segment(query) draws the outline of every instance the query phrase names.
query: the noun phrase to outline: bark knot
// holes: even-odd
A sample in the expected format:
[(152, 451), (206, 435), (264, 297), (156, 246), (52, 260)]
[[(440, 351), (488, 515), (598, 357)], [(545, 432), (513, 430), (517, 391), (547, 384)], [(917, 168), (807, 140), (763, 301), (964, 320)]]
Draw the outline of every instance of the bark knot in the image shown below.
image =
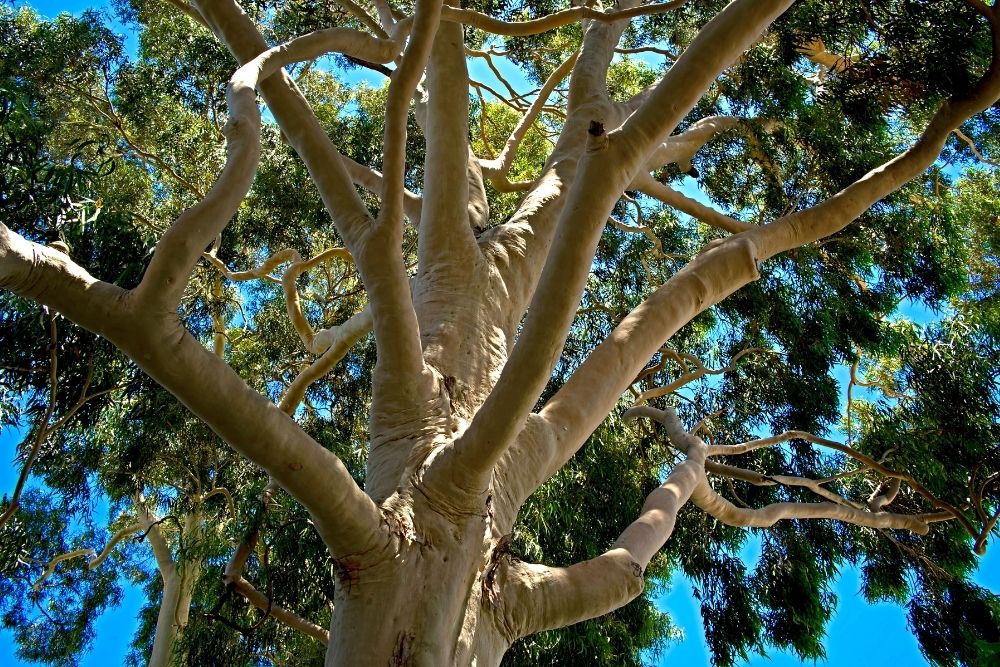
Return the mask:
[(588, 130), (588, 137), (586, 150), (589, 153), (606, 150), (609, 144), (609, 140), (603, 123), (595, 120), (591, 120)]

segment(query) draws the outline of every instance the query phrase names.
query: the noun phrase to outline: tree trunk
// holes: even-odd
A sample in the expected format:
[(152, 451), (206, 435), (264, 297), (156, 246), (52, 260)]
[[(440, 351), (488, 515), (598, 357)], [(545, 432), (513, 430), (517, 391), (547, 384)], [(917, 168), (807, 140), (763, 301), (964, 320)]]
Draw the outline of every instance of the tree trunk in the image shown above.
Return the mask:
[(385, 520), (394, 536), (393, 547), (373, 559), (367, 555), (339, 560), (336, 574), (337, 586), (326, 665), (420, 665), (497, 664), (512, 640), (501, 633), (487, 599), (491, 556), (497, 541), (493, 536), (492, 513), (485, 499), (480, 513), (464, 511), (433, 501), (416, 474), (383, 503)]
[[(170, 558), (170, 550), (158, 528), (155, 524), (150, 530), (149, 537), (163, 580), (163, 591), (155, 629), (153, 646), (148, 667), (168, 667), (179, 662), (177, 658), (176, 643), (188, 623), (195, 584), (199, 578), (203, 563), (199, 559), (185, 561), (178, 559), (177, 563)], [(183, 522), (183, 532), (187, 540), (197, 540), (202, 530), (200, 518), (196, 513), (186, 515)]]

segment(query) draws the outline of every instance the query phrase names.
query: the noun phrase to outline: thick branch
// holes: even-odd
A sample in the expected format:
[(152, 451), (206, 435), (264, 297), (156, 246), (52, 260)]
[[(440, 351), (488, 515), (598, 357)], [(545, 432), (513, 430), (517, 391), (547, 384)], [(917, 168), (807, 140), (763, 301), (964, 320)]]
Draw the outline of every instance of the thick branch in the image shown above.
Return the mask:
[(0, 286), (56, 309), (79, 324), (107, 338), (139, 364), (155, 380), (172, 393), (228, 443), (266, 471), (313, 514), (319, 531), (335, 555), (343, 556), (385, 547), (389, 538), (383, 530), (380, 511), (355, 483), (341, 461), (313, 440), (271, 402), (247, 386), (232, 369), (190, 335), (172, 313), (158, 317), (134, 309), (128, 293), (112, 285), (95, 280), (61, 252), (30, 243), (0, 224)]
[(438, 28), (429, 60), (425, 87), (427, 92), (426, 115), (423, 125), (426, 138), (422, 222), (419, 228), (418, 259), (418, 281), (425, 287), (435, 288), (424, 283), (459, 276), (468, 281), (470, 265), (480, 255), (468, 216), (468, 205), (470, 197), (468, 129), (468, 76), (464, 51), (464, 33), (461, 24), (442, 22)]
[(147, 539), (153, 554), (164, 585), (165, 586), (174, 580), (177, 574), (170, 548), (160, 528), (160, 522), (155, 520), (147, 512), (145, 522), (148, 526)]
[(383, 530), (380, 511), (355, 483), (341, 461), (307, 435), (282, 411), (265, 397), (249, 388), (225, 363), (207, 350), (176, 323), (163, 323), (133, 339), (115, 341), (159, 383), (172, 393), (235, 449), (261, 467), (310, 512), (321, 535), (335, 556), (342, 557), (386, 546), (388, 537)]
[[(390, 191), (390, 197), (383, 196), (382, 218), (394, 224), (373, 225), (367, 209), (358, 194), (340, 156), (305, 100), (285, 73), (280, 72), (261, 83), (261, 91), (288, 141), (303, 159), (337, 228), (356, 262), (371, 304), (379, 359), (375, 376), (392, 373), (404, 393), (421, 392), (425, 383), (419, 377), (423, 370), (418, 332), (400, 247), (401, 239), (404, 155), (406, 114), (410, 97), (425, 63), (431, 37), (420, 32), (430, 25), (436, 25), (436, 10), (434, 16), (401, 21), (392, 29), (397, 49), (401, 37), (417, 20), (422, 21), (406, 50), (420, 57), (404, 57), (404, 62), (395, 70), (389, 96), (386, 124), (386, 173), (382, 182)], [(204, 16), (237, 57), (245, 61), (265, 50), (266, 45), (253, 23), (232, 0), (198, 1)], [(415, 44), (423, 44), (415, 53)], [(365, 36), (375, 44), (380, 41)]]
[(759, 257), (763, 259), (833, 234), (849, 224), (872, 205), (924, 171), (936, 160), (950, 134), (969, 118), (990, 106), (1000, 97), (1000, 25), (995, 25), (1000, 19), (991, 20), (993, 31), (993, 58), (987, 72), (967, 97), (948, 100), (940, 107), (916, 142), (899, 156), (876, 168), (848, 187), (812, 208), (783, 217), (753, 233), (755, 243), (759, 249)]
[[(592, 141), (594, 154), (599, 144), (607, 147), (601, 152), (599, 172), (579, 174), (562, 218), (573, 220), (572, 238), (560, 228), (524, 328), (504, 375), (517, 378), (520, 391), (537, 383), (512, 370), (525, 361), (518, 356), (518, 348), (531, 349), (533, 365), (547, 374), (550, 367), (538, 365), (538, 359), (547, 360), (558, 351), (534, 348), (533, 315), (546, 318), (545, 328), (563, 333), (569, 322), (552, 319), (579, 294), (574, 289), (585, 279), (596, 237), (583, 224), (595, 211), (605, 215), (661, 136), (669, 133), (727, 65), (737, 58), (792, 0), (735, 0), (704, 28), (635, 113), (630, 116), (619, 132)], [(668, 326), (672, 333), (693, 315), (757, 276), (754, 247), (740, 243), (713, 247), (657, 291), (677, 294), (666, 308), (660, 308), (654, 317), (663, 318), (665, 312), (686, 310), (682, 304), (697, 310)], [(608, 388), (607, 402), (599, 411), (571, 419), (560, 419), (557, 432), (562, 440), (581, 423), (597, 425), (625, 388), (608, 379), (628, 367), (629, 382), (645, 362), (666, 338), (661, 334), (643, 341), (641, 357), (634, 357), (624, 344), (636, 324), (631, 315), (609, 338), (613, 345), (605, 348), (611, 358), (602, 361), (603, 367), (587, 380), (586, 389), (570, 381), (559, 393), (587, 391), (587, 403)], [(517, 414), (525, 397), (533, 402), (533, 396), (505, 397), (503, 390), (507, 387), (502, 376), (493, 394), (470, 428), (469, 435), (493, 408)], [(571, 100), (581, 104), (597, 95), (593, 84), (575, 74), (571, 86)], [(548, 417), (555, 417), (560, 408), (573, 402), (560, 400), (558, 393), (547, 407)], [(729, 259), (730, 266), (721, 272), (708, 267), (708, 257)], [(562, 295), (549, 295), (546, 276), (558, 282)], [(556, 341), (548, 332), (538, 337), (550, 345)], [(493, 425), (492, 438), (509, 435)], [(492, 457), (480, 456), (479, 462), (493, 461)], [(520, 428), (520, 421), (510, 422), (511, 427)], [(586, 435), (574, 444), (574, 452)], [(588, 52), (585, 44), (581, 65)], [(614, 44), (602, 45), (613, 51)], [(585, 196), (577, 188), (586, 189)]]
[(97, 280), (60, 250), (45, 247), (28, 241), (0, 223), (0, 289), (7, 289), (23, 297), (36, 301), (54, 309), (73, 321), (96, 333), (107, 336), (118, 327), (127, 327), (125, 304), (129, 294), (117, 286)]
[(495, 603), (497, 616), (509, 641), (538, 632), (562, 627), (605, 614), (628, 603), (640, 594), (644, 586), (642, 569), (625, 549), (615, 548), (593, 559), (564, 568), (559, 568), (516, 561), (505, 563), (499, 567), (496, 583), (501, 589), (500, 598)]
[(213, 188), (199, 204), (182, 214), (160, 240), (153, 258), (135, 295), (141, 300), (155, 299), (159, 305), (171, 309), (176, 307), (191, 271), (207, 245), (221, 233), (249, 190), (259, 157), (260, 141), (260, 114), (256, 104), (255, 89), (258, 83), (288, 64), (317, 57), (335, 51), (374, 61), (387, 61), (393, 58), (397, 50), (397, 44), (390, 40), (378, 40), (357, 31), (339, 28), (335, 28), (311, 33), (264, 52), (240, 68), (231, 79), (226, 93), (231, 117), (224, 130), (229, 143), (226, 166)]
[[(458, 473), (480, 488), (486, 488), (494, 466), (522, 427), (557, 361), (582, 293), (594, 253), (608, 214), (630, 178), (622, 168), (621, 155), (612, 149), (603, 124), (615, 111), (607, 96), (606, 73), (626, 21), (607, 24), (595, 22), (588, 26), (580, 56), (570, 84), (569, 115), (556, 154), (568, 143), (584, 144), (584, 161), (568, 194), (567, 205), (560, 212), (553, 239), (520, 336), (494, 388), (466, 431), (441, 461), (446, 471), (453, 464), (458, 466)], [(545, 249), (548, 240), (547, 233), (534, 241)], [(520, 306), (515, 295), (513, 315), (520, 318)], [(537, 268), (533, 268), (526, 278), (530, 284)]]
[(604, 418), (643, 367), (669, 337), (698, 313), (716, 303), (758, 276), (755, 259), (756, 249), (741, 234), (711, 243), (690, 263), (659, 288), (625, 318), (576, 371), (566, 384), (550, 399), (540, 415), (551, 425), (556, 450), (547, 467), (526, 472), (538, 485), (562, 466)]
[(741, 119), (734, 116), (710, 116), (698, 120), (680, 134), (670, 136), (656, 147), (646, 160), (645, 170), (653, 170), (668, 164), (676, 163), (682, 172), (688, 172), (691, 168), (691, 161), (694, 156), (705, 144), (718, 135), (740, 125)]
[(135, 290), (136, 298), (166, 310), (176, 309), (194, 267), (204, 250), (225, 228), (249, 190), (258, 164), (260, 152), (260, 115), (256, 105), (255, 86), (257, 77), (241, 69), (231, 80), (226, 94), (230, 117), (223, 130), (227, 140), (227, 158), (225, 167), (210, 191), (198, 204), (182, 213), (157, 243), (156, 250), (139, 286)]
[(518, 636), (565, 626), (607, 613), (626, 604), (643, 590), (643, 573), (650, 560), (669, 538), (674, 528), (678, 512), (704, 477), (704, 448), (693, 450), (691, 457), (673, 470), (662, 485), (648, 495), (638, 519), (628, 526), (609, 551), (596, 558), (565, 568), (551, 568), (523, 563), (512, 563), (508, 567), (502, 601), (503, 617), (507, 626)]
[[(756, 261), (837, 231), (875, 201), (931, 164), (951, 130), (967, 117), (993, 102), (1000, 92), (996, 61), (969, 99), (945, 103), (915, 147), (819, 206), (712, 244), (628, 316), (590, 356), (543, 410), (542, 416), (550, 422), (560, 448), (545, 476), (535, 479), (539, 483), (561, 466), (613, 407), (624, 390), (661, 343), (698, 312), (724, 298), (757, 276)], [(685, 88), (674, 90), (676, 83), (689, 79), (707, 85), (711, 75), (701, 68), (707, 61), (726, 62), (729, 55), (721, 57), (716, 53), (703, 53), (710, 43), (717, 52), (716, 45), (748, 40), (749, 26), (766, 25), (788, 4), (785, 0), (759, 1), (736, 0), (705, 28), (623, 128), (626, 143), (645, 145), (673, 127), (670, 118), (692, 99)]]
[(413, 26), (410, 37), (399, 64), (391, 76), (386, 102), (385, 121), (383, 137), (383, 165), (384, 183), (379, 220), (380, 224), (401, 228), (402, 214), (402, 192), (405, 174), (406, 128), (410, 103), (430, 56), (441, 10), (441, 0), (417, 0), (413, 21)]
[(795, 0), (734, 0), (704, 27), (644, 100), (638, 109), (622, 126), (622, 140), (632, 145), (637, 153), (646, 156), (655, 145), (665, 140), (683, 117), (697, 102), (721, 72), (757, 40), (773, 21), (792, 4)]
[[(370, 219), (367, 209), (356, 192), (339, 154), (299, 90), (285, 72), (280, 72), (261, 83), (261, 92), (287, 140), (303, 160), (338, 230), (353, 253), (357, 255), (354, 246), (368, 226)], [(255, 26), (234, 0), (219, 0), (212, 2), (196, 0), (196, 4), (214, 31), (241, 63), (246, 63), (269, 48)]]

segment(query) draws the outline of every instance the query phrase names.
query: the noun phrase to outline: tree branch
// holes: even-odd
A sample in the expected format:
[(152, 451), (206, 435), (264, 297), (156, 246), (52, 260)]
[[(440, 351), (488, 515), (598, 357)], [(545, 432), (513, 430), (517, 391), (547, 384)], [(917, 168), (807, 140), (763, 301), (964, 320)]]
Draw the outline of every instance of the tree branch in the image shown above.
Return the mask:
[(670, 136), (656, 147), (646, 160), (645, 171), (653, 170), (668, 164), (676, 163), (682, 172), (688, 172), (691, 168), (691, 160), (704, 145), (720, 134), (739, 126), (743, 119), (733, 116), (708, 116), (697, 121), (682, 133)]
[(292, 251), (295, 256), (291, 264), (285, 269), (282, 279), (282, 283), (286, 304), (286, 310), (289, 318), (307, 351), (314, 354), (321, 354), (322, 350), (318, 349), (315, 344), (315, 338), (316, 334), (302, 311), (299, 294), (296, 286), (296, 282), (300, 275), (319, 264), (335, 257), (350, 262), (352, 258), (349, 252), (343, 248), (331, 248), (307, 260), (302, 260), (296, 251)]
[[(437, 23), (437, 9), (430, 15), (418, 11), (418, 18), (399, 21), (393, 28), (394, 56), (405, 33), (414, 25), (414, 37), (408, 45), (401, 64), (394, 72), (387, 103), (384, 190), (380, 220), (392, 224), (374, 224), (358, 194), (338, 152), (319, 123), (308, 104), (284, 72), (280, 72), (261, 83), (261, 91), (287, 139), (303, 159), (338, 230), (355, 260), (371, 304), (378, 357), (373, 380), (376, 387), (392, 388), (404, 396), (424, 395), (429, 390), (424, 371), (417, 325), (400, 248), (402, 229), (402, 202), (406, 117), (410, 99), (426, 61), (433, 32), (427, 34), (426, 28)], [(266, 44), (251, 21), (232, 0), (197, 1), (203, 14), (234, 54), (244, 62), (266, 49)], [(379, 44), (379, 40), (358, 33), (371, 43)]]
[(630, 147), (627, 151), (643, 158), (648, 155), (652, 147), (664, 141), (684, 116), (696, 103), (723, 70), (756, 41), (761, 33), (792, 4), (795, 0), (734, 0), (702, 28), (691, 43), (623, 125), (620, 140)]
[[(552, 426), (557, 452), (545, 475), (537, 478), (535, 470), (524, 473), (540, 483), (563, 464), (614, 406), (627, 385), (661, 344), (695, 315), (757, 277), (756, 261), (837, 231), (875, 201), (931, 165), (948, 134), (968, 116), (989, 105), (1000, 93), (996, 59), (969, 99), (946, 102), (915, 147), (815, 208), (782, 218), (773, 223), (709, 244), (697, 259), (673, 277), (630, 314), (576, 371), (540, 413)], [(678, 82), (695, 79), (699, 89), (711, 82), (711, 73), (701, 69), (707, 60), (714, 61), (713, 68), (727, 62), (740, 44), (730, 51), (728, 47), (758, 31), (747, 26), (765, 26), (788, 4), (787, 0), (735, 0), (704, 28), (618, 135), (638, 153), (673, 126), (674, 120), (698, 93), (683, 86), (673, 91)], [(702, 53), (711, 44), (710, 53)]]
[(30, 243), (0, 223), (0, 286), (54, 308), (77, 323), (109, 339), (240, 453), (264, 469), (311, 512), (322, 537), (336, 557), (365, 552), (379, 553), (392, 539), (384, 529), (379, 510), (353, 480), (341, 461), (302, 431), (285, 413), (263, 396), (249, 388), (233, 370), (191, 336), (172, 313), (154, 314), (135, 308), (128, 292), (94, 279), (61, 252)]
[(105, 337), (110, 337), (114, 331), (129, 327), (126, 307), (130, 293), (114, 285), (97, 280), (60, 250), (49, 248), (30, 242), (0, 223), (0, 289), (7, 289), (23, 297), (44, 304), (84, 327)]
[(491, 180), (506, 177), (516, 156), (517, 150), (529, 130), (542, 111), (548, 98), (556, 87), (572, 70), (576, 62), (579, 52), (575, 52), (555, 69), (546, 80), (529, 108), (518, 122), (507, 141), (499, 156), (495, 159), (480, 161), (485, 176)]
[[(343, 239), (354, 256), (358, 255), (355, 246), (369, 226), (370, 220), (367, 209), (356, 192), (339, 154), (299, 90), (283, 71), (263, 81), (260, 87), (263, 96), (289, 143), (304, 161), (326, 207)], [(225, 43), (241, 63), (248, 62), (269, 48), (253, 23), (234, 0), (194, 0), (219, 39)], [(393, 32), (398, 37), (406, 27), (406, 23)]]
[(260, 117), (255, 97), (256, 72), (240, 70), (231, 78), (226, 94), (230, 116), (223, 130), (227, 140), (227, 158), (225, 166), (212, 188), (198, 204), (182, 213), (160, 239), (140, 284), (134, 291), (136, 299), (167, 311), (176, 309), (194, 267), (204, 250), (223, 230), (237, 210), (250, 188), (259, 161), (260, 145)]
[(987, 71), (967, 97), (949, 99), (936, 112), (921, 135), (911, 147), (893, 159), (874, 169), (857, 181), (814, 207), (785, 216), (752, 232), (754, 242), (758, 249), (760, 259), (764, 259), (835, 233), (849, 224), (872, 205), (924, 171), (936, 160), (950, 134), (969, 118), (992, 105), (1000, 96), (1000, 19), (991, 14), (993, 49), (992, 61)]
[[(449, 289), (449, 280), (468, 281), (471, 267), (480, 255), (469, 219), (468, 206), (470, 199), (468, 129), (468, 76), (464, 51), (464, 33), (461, 24), (442, 22), (438, 28), (429, 60), (425, 85), (427, 93), (426, 116), (423, 124), (426, 141), (422, 219), (419, 229), (417, 291)], [(421, 312), (418, 302), (418, 314), (423, 326), (433, 324)]]
[(845, 454), (870, 469), (891, 479), (904, 482), (937, 509), (950, 513), (971, 536), (975, 537), (979, 534), (961, 510), (947, 502), (941, 500), (910, 474), (899, 472), (847, 445), (802, 431), (788, 431), (777, 435), (733, 445), (714, 445), (709, 447), (709, 456), (725, 456), (742, 454), (796, 439), (830, 448)]
[(971, 138), (966, 135), (960, 128), (957, 128), (953, 131), (957, 137), (967, 144), (975, 157), (981, 162), (996, 167), (1000, 167), (1000, 161), (992, 160), (985, 157), (979, 150)]
[[(456, 439), (439, 462), (447, 477), (452, 466), (475, 487), (486, 488), (494, 466), (520, 430), (553, 369), (577, 308), (596, 246), (610, 209), (630, 178), (621, 168), (620, 155), (611, 150), (603, 122), (616, 112), (607, 95), (606, 73), (626, 21), (608, 24), (595, 22), (587, 26), (583, 47), (570, 84), (569, 115), (554, 156), (565, 151), (569, 170), (576, 170), (572, 154), (583, 148), (583, 170), (575, 176), (565, 207), (561, 209), (549, 252), (547, 227), (554, 216), (548, 211), (534, 211), (531, 232), (543, 232), (531, 242), (537, 252), (548, 252), (522, 331), (493, 389), (463, 435)], [(511, 337), (520, 318), (523, 292), (508, 282), (504, 288), (513, 298), (505, 329)], [(562, 195), (559, 170), (541, 181), (539, 188), (555, 185), (557, 196)], [(529, 287), (538, 273), (534, 266), (518, 281)], [(537, 201), (529, 195), (519, 210), (525, 212)]]
[(233, 578), (227, 582), (249, 602), (258, 609), (265, 612), (266, 616), (272, 617), (283, 624), (315, 639), (325, 645), (329, 645), (329, 632), (325, 629), (270, 601), (267, 597), (241, 576)]
[[(694, 361), (695, 370), (685, 370), (679, 378), (662, 387), (657, 387), (641, 393), (633, 402), (633, 407), (642, 402), (670, 394), (686, 384), (708, 375), (719, 375), (735, 370), (737, 362), (745, 355), (757, 352), (772, 352), (763, 348), (745, 348), (734, 355), (727, 366), (716, 369), (711, 369), (707, 367), (698, 359), (692, 355), (683, 355), (689, 361)], [(672, 354), (676, 360), (682, 361), (682, 357), (672, 350), (666, 350), (663, 354), (668, 355)]]
[(519, 22), (502, 21), (474, 10), (446, 6), (442, 11), (442, 20), (467, 24), (496, 35), (513, 36), (528, 36), (555, 29), (574, 22), (588, 20), (602, 22), (613, 22), (621, 20), (664, 13), (682, 7), (688, 0), (675, 0), (671, 2), (646, 5), (604, 12), (583, 6), (564, 10), (536, 19)]
[(296, 377), (286, 390), (278, 406), (287, 414), (293, 415), (310, 385), (328, 374), (337, 363), (344, 358), (352, 346), (371, 331), (372, 323), (370, 309), (366, 307), (339, 326), (324, 330), (316, 334), (313, 339), (313, 351), (326, 347), (321, 356), (300, 373)]
[[(343, 7), (352, 15), (373, 31), (377, 37), (388, 40), (389, 36), (385, 29), (363, 8), (359, 5), (351, 0), (337, 0), (337, 3)], [(391, 29), (393, 25), (387, 25), (386, 28)]]
[(88, 561), (88, 569), (94, 569), (102, 563), (121, 540), (128, 536), (145, 529), (148, 527), (146, 522), (140, 522), (121, 529), (114, 534), (99, 554), (92, 549), (86, 548), (74, 550), (56, 556), (50, 560), (42, 574), (32, 587), (34, 591), (38, 591), (44, 581), (54, 574), (57, 566), (61, 562), (82, 556), (90, 556), (92, 560)]
[(904, 515), (885, 512), (874, 513), (831, 502), (815, 503), (800, 503), (790, 502), (776, 503), (757, 509), (737, 507), (713, 490), (706, 481), (693, 492), (691, 501), (707, 513), (728, 525), (748, 527), (769, 527), (781, 520), (794, 519), (834, 519), (866, 527), (883, 529), (890, 528), (908, 530), (924, 536), (929, 530), (926, 520), (916, 515)]
[(231, 78), (227, 91), (230, 118), (224, 130), (228, 140), (228, 155), (225, 168), (212, 189), (199, 204), (182, 214), (160, 240), (153, 258), (135, 293), (139, 301), (154, 301), (166, 310), (176, 308), (191, 272), (205, 248), (221, 233), (249, 190), (258, 163), (260, 150), (260, 113), (257, 107), (255, 91), (258, 83), (288, 64), (317, 57), (330, 52), (345, 52), (370, 60), (391, 60), (398, 47), (392, 40), (378, 40), (357, 31), (339, 28), (334, 28), (310, 33), (262, 53), (241, 67)]
[(741, 234), (712, 242), (690, 263), (672, 277), (629, 314), (577, 369), (567, 382), (548, 402), (539, 414), (549, 423), (553, 434), (551, 457), (546, 466), (537, 466), (526, 473), (536, 485), (558, 470), (595, 429), (652, 356), (670, 336), (697, 314), (757, 277), (754, 246)]
[[(392, 73), (387, 97), (383, 138), (383, 180), (382, 206), (378, 218), (379, 226), (387, 225), (401, 233), (402, 209), (402, 192), (405, 173), (406, 127), (410, 102), (429, 59), (441, 11), (441, 0), (417, 0), (410, 37), (399, 64)], [(390, 237), (390, 241), (395, 242), (397, 234)]]
[[(381, 173), (367, 166), (361, 164), (346, 156), (342, 156), (342, 161), (350, 177), (354, 183), (377, 195), (381, 195), (384, 185), (384, 180)], [(421, 197), (408, 190), (404, 189), (403, 194), (403, 207), (404, 213), (414, 226), (419, 226), (422, 213), (422, 205), (423, 201)]]
[(501, 616), (508, 631), (516, 637), (565, 626), (604, 614), (625, 605), (643, 591), (643, 573), (650, 560), (669, 538), (675, 526), (677, 514), (704, 477), (704, 447), (692, 449), (688, 459), (674, 468), (661, 486), (648, 495), (638, 519), (628, 526), (609, 551), (596, 558), (565, 568), (552, 568), (524, 563), (508, 563), (502, 581)]
[(207, 23), (197, 9), (193, 7), (183, 0), (167, 0), (168, 3), (204, 27), (208, 27)]

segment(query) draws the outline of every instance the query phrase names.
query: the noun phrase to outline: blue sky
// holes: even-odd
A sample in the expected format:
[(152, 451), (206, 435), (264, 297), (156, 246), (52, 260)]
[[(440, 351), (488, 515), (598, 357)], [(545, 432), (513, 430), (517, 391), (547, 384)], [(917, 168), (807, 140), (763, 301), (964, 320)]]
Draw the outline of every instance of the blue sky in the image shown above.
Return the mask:
[[(887, 604), (867, 605), (859, 595), (860, 582), (857, 570), (847, 569), (842, 573), (835, 590), (839, 599), (838, 613), (829, 626), (826, 643), (828, 658), (823, 664), (833, 667), (855, 667), (859, 664), (878, 664), (889, 661), (903, 665), (926, 664), (918, 649), (916, 641), (907, 629), (905, 611), (897, 606)], [(666, 650), (659, 664), (696, 666), (710, 664), (697, 602), (692, 593), (691, 583), (677, 576), (669, 592), (657, 599), (658, 606), (672, 616), (675, 624), (686, 632), (685, 639)], [(141, 593), (129, 590), (121, 606), (104, 614), (97, 622), (97, 639), (91, 651), (82, 662), (85, 667), (103, 667), (122, 663), (135, 626), (135, 619), (142, 603)], [(0, 432), (0, 494), (11, 492), (16, 479), (16, 471), (12, 464), (16, 434), (9, 431)], [(982, 561), (976, 582), (994, 591), (1000, 590), (1000, 545), (994, 544)], [(43, 0), (30, 3), (44, 16), (53, 16), (62, 11), (78, 13), (89, 7), (102, 6), (97, 0)], [(756, 657), (745, 664), (753, 667), (801, 665), (800, 661), (793, 656), (775, 651), (769, 658)], [(18, 666), (26, 664), (15, 658), (11, 634), (0, 630), (0, 665)], [(474, 77), (489, 81), (493, 77), (483, 65), (475, 70)], [(755, 557), (752, 546), (746, 555), (751, 560)]]

